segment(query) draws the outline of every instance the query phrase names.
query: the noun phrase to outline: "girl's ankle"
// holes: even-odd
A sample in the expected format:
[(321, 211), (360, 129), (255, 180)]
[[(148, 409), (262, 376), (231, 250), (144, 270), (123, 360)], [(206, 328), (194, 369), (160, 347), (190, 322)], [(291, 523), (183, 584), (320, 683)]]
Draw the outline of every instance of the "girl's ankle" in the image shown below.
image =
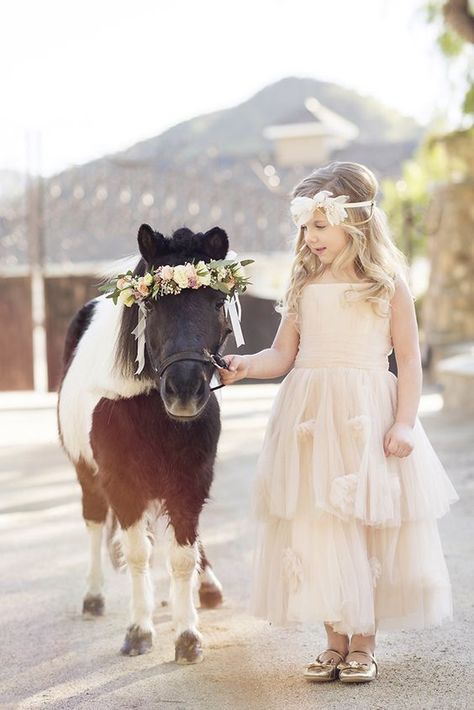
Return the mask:
[(349, 647), (347, 654), (348, 655), (352, 653), (362, 652), (363, 653), (369, 653), (373, 655), (375, 652), (375, 645), (359, 644), (357, 645), (352, 646), (354, 647)]
[(344, 645), (340, 643), (336, 643), (333, 641), (328, 640), (327, 644), (327, 648), (335, 651), (339, 653), (344, 657), (348, 653), (349, 645)]
[(351, 637), (349, 645), (349, 653), (359, 651), (368, 652), (373, 654), (375, 650), (376, 644), (376, 640), (375, 636), (360, 634), (356, 634)]

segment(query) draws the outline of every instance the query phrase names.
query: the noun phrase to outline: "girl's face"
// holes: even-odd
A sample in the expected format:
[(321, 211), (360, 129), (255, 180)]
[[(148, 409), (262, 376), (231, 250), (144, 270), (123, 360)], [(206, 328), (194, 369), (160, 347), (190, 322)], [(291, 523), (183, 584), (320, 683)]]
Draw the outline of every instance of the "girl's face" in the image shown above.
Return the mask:
[(316, 254), (324, 265), (330, 265), (343, 249), (349, 241), (349, 237), (342, 227), (338, 225), (331, 226), (322, 210), (317, 210), (313, 214), (310, 220), (302, 227), (304, 236), (305, 243), (313, 254)]

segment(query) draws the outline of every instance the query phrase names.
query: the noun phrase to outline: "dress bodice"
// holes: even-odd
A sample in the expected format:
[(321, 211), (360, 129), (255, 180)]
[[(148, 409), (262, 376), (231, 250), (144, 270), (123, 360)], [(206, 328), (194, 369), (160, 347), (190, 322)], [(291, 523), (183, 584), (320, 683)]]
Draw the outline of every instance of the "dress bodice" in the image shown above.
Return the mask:
[(389, 314), (384, 317), (377, 314), (370, 302), (351, 300), (351, 294), (364, 285), (360, 283), (308, 283), (303, 288), (300, 301), (300, 344), (294, 367), (354, 367), (372, 369), (388, 369), (388, 356), (392, 349)]

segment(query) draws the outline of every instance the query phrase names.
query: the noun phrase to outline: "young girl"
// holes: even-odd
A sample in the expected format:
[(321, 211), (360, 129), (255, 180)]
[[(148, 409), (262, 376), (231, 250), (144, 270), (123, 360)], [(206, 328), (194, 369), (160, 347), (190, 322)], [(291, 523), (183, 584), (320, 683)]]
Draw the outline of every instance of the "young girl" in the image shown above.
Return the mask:
[[(423, 628), (453, 618), (450, 584), (436, 523), (458, 497), (417, 417), (422, 377), (417, 327), (413, 301), (404, 276), (404, 257), (393, 244), (382, 212), (376, 205), (377, 181), (369, 169), (357, 163), (334, 162), (303, 179), (293, 190), (291, 211), (298, 230), (291, 276), (281, 311), (282, 319), (272, 347), (251, 355), (226, 355), (230, 371), (220, 371), (225, 385), (244, 378), (273, 378), (287, 373), (272, 408), (259, 459), (253, 501), (260, 529), (255, 555), (251, 611), (277, 624), (324, 622), (329, 647), (305, 668), (305, 677), (315, 681), (363, 682), (376, 678), (378, 671), (374, 654), (376, 629)], [(388, 369), (387, 359), (393, 347), (398, 364), (398, 380)]]

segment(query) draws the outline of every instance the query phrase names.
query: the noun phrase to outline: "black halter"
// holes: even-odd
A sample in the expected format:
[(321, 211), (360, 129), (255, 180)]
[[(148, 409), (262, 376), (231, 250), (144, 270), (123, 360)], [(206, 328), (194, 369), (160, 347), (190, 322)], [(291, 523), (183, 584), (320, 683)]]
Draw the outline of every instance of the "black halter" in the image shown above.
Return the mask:
[[(153, 369), (158, 373), (160, 378), (162, 377), (166, 369), (175, 362), (184, 361), (195, 361), (209, 363), (218, 368), (225, 369), (229, 369), (228, 365), (219, 352), (214, 353), (210, 353), (207, 349), (203, 348), (202, 352), (194, 351), (183, 351), (172, 354), (163, 360), (156, 366), (149, 352), (148, 353)], [(214, 387), (210, 387), (211, 392), (226, 385), (222, 383)]]

